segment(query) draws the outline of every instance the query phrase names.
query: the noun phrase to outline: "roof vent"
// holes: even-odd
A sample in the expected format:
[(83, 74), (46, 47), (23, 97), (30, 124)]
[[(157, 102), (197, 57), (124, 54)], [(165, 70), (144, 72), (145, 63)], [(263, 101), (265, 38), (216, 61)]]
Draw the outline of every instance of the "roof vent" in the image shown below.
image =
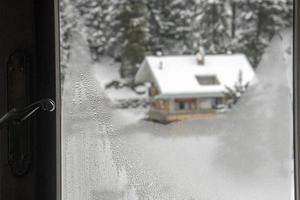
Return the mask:
[(198, 64), (201, 65), (203, 65), (205, 62), (205, 52), (203, 47), (199, 47), (198, 51), (196, 55)]

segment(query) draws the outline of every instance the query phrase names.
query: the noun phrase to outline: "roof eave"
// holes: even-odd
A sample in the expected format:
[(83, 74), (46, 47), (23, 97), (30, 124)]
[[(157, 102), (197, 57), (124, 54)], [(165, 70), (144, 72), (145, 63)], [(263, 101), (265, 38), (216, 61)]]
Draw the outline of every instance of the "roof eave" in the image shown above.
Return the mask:
[(225, 92), (218, 92), (216, 93), (167, 93), (158, 95), (153, 98), (157, 99), (161, 99), (178, 98), (206, 98), (221, 97), (225, 97)]

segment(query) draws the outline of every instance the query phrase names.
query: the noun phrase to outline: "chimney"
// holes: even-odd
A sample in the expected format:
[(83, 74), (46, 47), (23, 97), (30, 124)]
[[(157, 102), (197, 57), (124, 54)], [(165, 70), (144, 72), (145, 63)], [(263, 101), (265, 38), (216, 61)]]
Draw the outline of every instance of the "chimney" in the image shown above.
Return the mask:
[(163, 55), (162, 51), (158, 51), (156, 52), (156, 56), (162, 57), (161, 56)]
[(201, 65), (203, 65), (205, 62), (205, 52), (203, 47), (201, 45), (201, 48), (200, 46), (196, 55), (198, 64)]
[(159, 63), (159, 69), (162, 70), (163, 68), (163, 62), (161, 60)]

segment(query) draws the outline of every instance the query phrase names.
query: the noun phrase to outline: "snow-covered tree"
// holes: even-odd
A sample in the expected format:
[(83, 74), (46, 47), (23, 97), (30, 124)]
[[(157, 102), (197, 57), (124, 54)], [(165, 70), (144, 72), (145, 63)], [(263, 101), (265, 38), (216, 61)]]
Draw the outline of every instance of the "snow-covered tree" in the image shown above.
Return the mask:
[(84, 23), (87, 28), (87, 36), (92, 56), (94, 60), (98, 60), (101, 55), (110, 54), (113, 48), (116, 41), (117, 35), (118, 34), (113, 28), (116, 22), (115, 18), (118, 12), (119, 1), (109, 0), (76, 0), (76, 7), (80, 13), (80, 17), (83, 19)]
[(81, 27), (79, 14), (77, 11), (76, 6), (72, 1), (68, 0), (60, 0), (59, 10), (60, 24), (60, 60), (62, 80), (63, 81), (65, 77), (65, 72), (69, 65), (70, 52), (72, 35), (73, 32)]
[(235, 36), (231, 42), (231, 47), (232, 51), (245, 53), (254, 67), (257, 66), (266, 47), (273, 36), (273, 35), (281, 29), (290, 25), (292, 20), (292, 19), (288, 13), (290, 12), (290, 4), (286, 1), (260, 0), (253, 0), (245, 2), (243, 1), (235, 0), (234, 4), (235, 15), (234, 28)]
[(73, 15), (74, 13), (71, 11), (75, 10), (75, 9), (70, 1), (66, 0), (61, 0), (60, 3), (60, 45), (61, 59), (61, 63), (62, 65), (66, 65), (66, 59), (67, 61), (69, 55), (68, 50), (70, 47), (69, 41), (71, 32), (77, 24), (75, 19)]
[(227, 18), (227, 14), (226, 10), (225, 3), (224, 1), (215, 0), (211, 0), (209, 1), (205, 1), (202, 8), (203, 10), (203, 18), (202, 18), (200, 23), (201, 31), (202, 44), (208, 53), (227, 53), (230, 37), (228, 34), (228, 25), (226, 20)]
[(118, 21), (118, 26), (121, 36), (119, 39), (119, 43), (122, 49), (121, 54), (122, 65), (120, 71), (122, 77), (126, 77), (133, 78), (137, 70), (139, 65), (144, 58), (145, 53), (147, 49), (147, 36), (148, 28), (147, 30), (146, 12), (146, 8), (144, 0), (127, 0), (123, 5), (122, 11), (117, 18), (119, 22)]
[(123, 77), (133, 76), (145, 53), (154, 54), (161, 52), (165, 54), (192, 54), (202, 45), (207, 53), (224, 53), (228, 52), (245, 53), (254, 67), (258, 64), (265, 49), (273, 35), (282, 28), (292, 26), (293, 8), (293, 0), (170, 0), (61, 0), (61, 32), (62, 64), (68, 58), (68, 40), (71, 30), (78, 26), (78, 18), (83, 22), (93, 59), (97, 60), (104, 55), (112, 56), (123, 62), (121, 72)]
[(165, 54), (176, 54), (195, 53), (199, 46), (200, 42), (200, 28), (199, 26), (202, 15), (202, 2), (204, 1), (194, 0), (181, 1), (179, 0), (150, 0), (146, 2), (149, 14), (150, 32), (150, 48), (153, 53), (160, 51)]
[(201, 3), (194, 0), (190, 0), (184, 1), (175, 0), (171, 3), (170, 8), (171, 12), (170, 13), (170, 19), (174, 24), (173, 33), (172, 31), (173, 38), (176, 42), (173, 43), (177, 45), (173, 47), (178, 51), (173, 53), (182, 54), (192, 54), (196, 52), (200, 44), (201, 36), (199, 33), (201, 30), (199, 22), (201, 22), (196, 18), (202, 13), (198, 8), (201, 7)]
[(148, 14), (148, 18), (147, 19), (150, 25), (149, 28), (149, 38), (148, 43), (150, 48), (149, 50), (154, 54), (156, 54), (156, 52), (160, 52), (167, 53), (168, 51), (167, 38), (172, 38), (170, 32), (170, 30), (174, 29), (175, 24), (169, 20), (170, 8), (169, 8), (171, 1), (172, 0), (148, 0), (145, 5), (146, 5)]

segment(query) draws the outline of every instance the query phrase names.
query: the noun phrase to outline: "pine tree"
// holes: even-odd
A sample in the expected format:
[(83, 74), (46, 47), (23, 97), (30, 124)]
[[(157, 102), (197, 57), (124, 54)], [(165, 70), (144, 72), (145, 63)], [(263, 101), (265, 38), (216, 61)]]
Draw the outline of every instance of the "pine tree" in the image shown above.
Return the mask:
[(139, 65), (142, 61), (144, 59), (145, 53), (147, 49), (147, 24), (145, 19), (146, 15), (146, 7), (144, 1), (140, 0), (128, 0), (124, 3), (122, 11), (118, 17), (119, 23), (118, 25), (120, 33), (121, 33), (120, 42), (122, 48), (121, 57), (122, 61), (122, 65), (120, 71), (121, 76), (131, 78), (132, 81), (137, 70)]
[(207, 53), (225, 53), (230, 51), (238, 53), (245, 53), (254, 67), (258, 64), (265, 49), (274, 34), (283, 28), (292, 26), (293, 0), (282, 0), (278, 1), (268, 0), (187, 0), (109, 0), (60, 0), (61, 26), (61, 42), (62, 62), (65, 66), (68, 55), (70, 33), (78, 26), (78, 21), (83, 21), (84, 27), (80, 27), (86, 30), (90, 49), (93, 59), (97, 60), (103, 56), (107, 55), (122, 59), (121, 75), (126, 78), (134, 75), (146, 52), (150, 51), (153, 55), (159, 51), (165, 54), (193, 54), (200, 46), (204, 46)]
[(170, 51), (170, 47), (172, 43), (173, 45), (174, 40), (172, 39), (174, 38), (172, 33), (176, 25), (173, 21), (170, 20), (170, 16), (171, 10), (170, 5), (172, 1), (173, 0), (147, 0), (146, 4), (148, 15), (147, 21), (148, 20), (150, 25), (149, 30), (149, 45), (150, 49), (149, 49), (154, 55), (158, 52), (163, 52), (161, 53), (168, 54)]
[(193, 0), (179, 1), (181, 0), (175, 0), (171, 3), (170, 8), (171, 12), (170, 14), (170, 18), (174, 23), (174, 32), (172, 32), (173, 37), (176, 42), (175, 41), (176, 46), (174, 46), (174, 48), (179, 50), (179, 52), (175, 52), (175, 53), (180, 54), (191, 54), (195, 53), (199, 45), (197, 44), (199, 38), (193, 33), (201, 31), (199, 26), (198, 26), (196, 18), (198, 13), (197, 10), (197, 5), (195, 1)]
[(74, 5), (72, 1), (66, 0), (60, 0), (59, 8), (60, 20), (60, 61), (61, 69), (62, 81), (64, 81), (65, 72), (69, 66), (70, 51), (71, 45), (72, 33), (76, 30), (77, 30), (79, 26), (81, 26), (79, 22), (80, 18), (75, 5)]
[(72, 10), (76, 9), (71, 5), (73, 4), (67, 0), (61, 0), (60, 3), (60, 44), (61, 60), (61, 64), (66, 65), (66, 63), (68, 59), (69, 54), (68, 51), (70, 47), (69, 41), (71, 32), (74, 28), (76, 26), (76, 22), (73, 16), (73, 14)]
[(262, 54), (269, 43), (274, 34), (284, 27), (288, 26), (289, 22), (287, 13), (290, 12), (287, 2), (267, 0), (254, 0), (245, 2), (236, 0), (235, 4), (236, 10), (235, 31), (237, 34), (233, 39), (231, 43), (231, 49), (235, 52), (240, 52), (245, 53), (254, 67), (256, 67), (261, 59)]
[(113, 30), (115, 19), (117, 13), (119, 1), (107, 0), (76, 0), (76, 6), (84, 23), (87, 28), (87, 35), (89, 44), (93, 59), (98, 60), (100, 56), (107, 55), (105, 54), (110, 54), (115, 44), (117, 36), (117, 32)]
[(212, 54), (221, 53), (226, 53), (228, 49), (230, 39), (230, 35), (228, 33), (228, 25), (226, 21), (227, 17), (227, 14), (225, 6), (225, 2), (217, 0), (210, 0), (212, 1), (207, 1), (203, 3), (203, 18), (201, 19), (200, 26), (201, 36), (202, 40), (201, 42), (207, 52)]
[(284, 8), (282, 9), (284, 10), (283, 14), (283, 18), (285, 22), (285, 26), (291, 28), (293, 25), (293, 2), (295, 1), (291, 0), (287, 0), (284, 2), (282, 2)]
[(160, 51), (164, 54), (186, 54), (195, 53), (196, 49), (198, 49), (201, 40), (200, 33), (200, 29), (199, 25), (202, 17), (202, 7), (203, 1), (195, 0), (179, 1), (181, 0), (150, 0), (146, 4), (149, 12), (150, 32), (150, 48), (153, 53)]

